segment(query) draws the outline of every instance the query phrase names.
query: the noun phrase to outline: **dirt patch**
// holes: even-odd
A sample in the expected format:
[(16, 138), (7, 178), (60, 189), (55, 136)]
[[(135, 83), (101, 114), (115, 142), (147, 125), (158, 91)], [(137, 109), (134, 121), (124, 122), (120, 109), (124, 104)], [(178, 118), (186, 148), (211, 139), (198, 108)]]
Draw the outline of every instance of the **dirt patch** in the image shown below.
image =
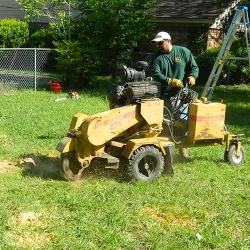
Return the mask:
[(49, 242), (53, 241), (55, 238), (54, 234), (44, 232), (43, 234), (41, 231), (45, 226), (42, 221), (42, 214), (31, 211), (26, 212), (21, 212), (12, 216), (8, 222), (8, 227), (9, 229), (5, 236), (6, 239), (13, 247), (25, 249), (36, 249), (40, 248), (44, 246)]
[(51, 154), (49, 155), (26, 155), (26, 157), (20, 160), (17, 165), (18, 167), (22, 168), (22, 175), (25, 177), (39, 177), (45, 179), (57, 179), (55, 180), (61, 179), (59, 168), (60, 164), (60, 158), (57, 156)]
[(10, 161), (4, 160), (5, 161), (0, 161), (0, 173), (6, 173), (11, 172), (15, 169), (16, 165), (16, 163)]
[(32, 211), (28, 211), (30, 212), (20, 212), (20, 213), (16, 215), (11, 217), (9, 221), (9, 224), (17, 226), (32, 224), (32, 225), (39, 226), (41, 225), (41, 223), (39, 219), (41, 216), (41, 214), (38, 214)]
[(175, 225), (179, 226), (192, 228), (196, 228), (198, 223), (196, 219), (193, 219), (188, 216), (188, 215), (180, 213), (177, 211), (157, 211), (150, 207), (146, 207), (142, 209), (140, 214), (141, 216), (150, 218), (162, 223), (167, 223), (168, 225), (177, 226)]
[(33, 156), (26, 157), (16, 162), (13, 162), (8, 160), (4, 160), (0, 161), (0, 174), (12, 173), (16, 170), (18, 169), (22, 169), (22, 173), (21, 171), (22, 176), (27, 177), (25, 176), (34, 177), (39, 177), (47, 179), (47, 178), (52, 179), (59, 179), (58, 167), (59, 163), (59, 158), (47, 156), (41, 156), (31, 155)]

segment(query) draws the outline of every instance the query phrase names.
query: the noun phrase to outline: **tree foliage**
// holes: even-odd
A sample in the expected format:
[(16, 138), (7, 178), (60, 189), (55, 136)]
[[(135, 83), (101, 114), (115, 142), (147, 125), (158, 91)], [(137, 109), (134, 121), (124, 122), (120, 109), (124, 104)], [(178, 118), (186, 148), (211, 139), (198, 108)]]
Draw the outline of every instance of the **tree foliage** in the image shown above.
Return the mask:
[(84, 45), (90, 46), (101, 51), (107, 51), (107, 55), (112, 58), (117, 58), (119, 59), (128, 58), (133, 50), (138, 45), (138, 41), (141, 41), (151, 35), (152, 25), (148, 21), (150, 14), (148, 8), (152, 6), (153, 2), (152, 0), (142, 0), (138, 1), (124, 0), (104, 0), (100, 1), (92, 0), (81, 0), (80, 9), (83, 12), (77, 22), (77, 28), (79, 36), (79, 41)]
[(58, 62), (57, 69), (61, 72), (64, 85), (65, 88), (72, 89), (78, 89), (82, 87), (87, 87), (91, 85), (90, 80), (100, 66), (100, 62), (98, 52), (86, 49), (82, 49), (78, 41), (64, 41), (55, 43), (56, 47), (56, 51), (59, 53), (57, 58)]
[(62, 38), (66, 40), (70, 38), (70, 24), (72, 15), (71, 8), (75, 7), (78, 1), (79, 0), (16, 0), (18, 4), (22, 5), (22, 10), (26, 13), (25, 18), (30, 22), (37, 18), (47, 18), (51, 26), (53, 26), (56, 31), (62, 36)]
[(12, 47), (17, 48), (25, 46), (29, 38), (29, 30), (28, 25), (26, 22), (18, 20), (12, 19), (4, 19), (0, 21), (0, 47), (5, 48), (10, 48)]
[[(82, 14), (78, 19), (74, 21), (74, 35), (78, 45), (74, 46), (74, 41), (68, 42), (68, 46), (73, 45), (69, 52), (66, 48), (66, 44), (57, 44), (58, 52), (61, 54), (62, 58), (58, 58), (61, 70), (64, 64), (67, 68), (67, 52), (70, 57), (74, 57), (73, 51), (75, 51), (75, 58), (79, 59), (74, 67), (71, 68), (71, 84), (74, 78), (79, 82), (86, 86), (90, 81), (91, 77), (95, 75), (99, 72), (111, 71), (115, 75), (119, 60), (120, 61), (129, 59), (133, 50), (138, 44), (138, 42), (152, 35), (150, 31), (152, 26), (151, 24), (147, 22), (150, 16), (148, 10), (152, 3), (151, 0), (132, 1), (128, 0), (105, 0), (101, 1), (89, 0), (82, 0), (79, 6)], [(64, 76), (67, 80), (70, 77)], [(66, 70), (62, 73), (65, 74)]]
[[(30, 20), (36, 17), (46, 17), (51, 20), (51, 24), (55, 26), (65, 34), (70, 30), (72, 35), (69, 40), (69, 34), (64, 36), (64, 41), (56, 43), (57, 49), (59, 53), (58, 59), (60, 68), (66, 79), (70, 78), (72, 83), (74, 76), (79, 83), (81, 78), (87, 83), (86, 79), (89, 79), (100, 70), (113, 67), (115, 69), (118, 61), (129, 59), (134, 48), (138, 46), (138, 42), (152, 36), (151, 29), (152, 25), (147, 21), (151, 17), (148, 9), (153, 6), (154, 0), (101, 0), (103, 1), (90, 0), (16, 0), (23, 5), (26, 13), (26, 17)], [(69, 19), (69, 14), (66, 9), (70, 6), (75, 6), (78, 2), (78, 8), (81, 14), (75, 21)], [(67, 70), (63, 70), (64, 66)], [(70, 76), (66, 76), (70, 72)]]
[(57, 40), (56, 34), (55, 33), (53, 29), (47, 28), (42, 28), (37, 30), (31, 34), (30, 35), (29, 43), (29, 47), (42, 48), (54, 48), (54, 46), (53, 42)]

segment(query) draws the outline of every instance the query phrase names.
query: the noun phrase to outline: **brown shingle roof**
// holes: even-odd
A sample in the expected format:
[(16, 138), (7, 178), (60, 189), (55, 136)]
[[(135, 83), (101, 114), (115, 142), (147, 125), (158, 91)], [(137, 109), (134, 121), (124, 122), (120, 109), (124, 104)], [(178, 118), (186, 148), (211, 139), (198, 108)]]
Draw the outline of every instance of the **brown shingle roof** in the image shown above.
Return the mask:
[[(219, 5), (217, 4), (218, 0), (178, 0), (174, 1), (164, 0), (157, 0), (154, 8), (156, 16), (155, 19), (167, 19), (172, 21), (177, 18), (178, 20), (183, 19), (189, 20), (196, 19), (215, 20), (223, 11), (233, 3), (238, 1), (220, 0), (221, 4)], [(13, 18), (20, 19), (24, 20), (24, 13), (21, 9), (20, 5), (16, 4), (16, 0), (0, 0), (0, 19), (9, 18)], [(47, 19), (42, 18), (36, 21), (44, 22), (48, 22)], [(74, 17), (74, 12), (78, 12), (72, 8), (73, 15)]]
[(15, 2), (17, 1), (13, 0), (1, 0), (0, 3), (0, 19), (4, 19), (9, 18), (7, 19), (13, 18), (20, 19), (24, 19), (24, 12), (20, 9), (20, 5)]
[(156, 18), (168, 18), (175, 19), (173, 18), (184, 19), (209, 19), (213, 20), (219, 16), (222, 12), (232, 4), (237, 4), (238, 1), (221, 0), (219, 5), (216, 0), (179, 0), (175, 1), (161, 0), (157, 0), (156, 4), (154, 9)]
[[(23, 10), (21, 5), (17, 4), (16, 0), (0, 0), (0, 19), (8, 19), (13, 18), (23, 20), (25, 20), (25, 14)], [(35, 22), (48, 23), (49, 21), (48, 19), (44, 17), (39, 17), (41, 18), (35, 18)], [(75, 10), (73, 7), (71, 10), (72, 16), (75, 16), (79, 14), (79, 11)]]

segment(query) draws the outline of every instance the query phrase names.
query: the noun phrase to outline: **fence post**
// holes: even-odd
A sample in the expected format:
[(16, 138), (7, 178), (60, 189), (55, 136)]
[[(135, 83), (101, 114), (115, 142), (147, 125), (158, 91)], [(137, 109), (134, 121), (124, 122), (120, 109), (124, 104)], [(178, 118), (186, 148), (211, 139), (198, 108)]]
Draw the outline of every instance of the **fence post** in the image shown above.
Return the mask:
[(35, 80), (34, 78), (35, 82), (35, 92), (37, 88), (37, 57), (36, 59), (37, 55), (37, 50), (38, 49), (34, 48), (34, 76)]

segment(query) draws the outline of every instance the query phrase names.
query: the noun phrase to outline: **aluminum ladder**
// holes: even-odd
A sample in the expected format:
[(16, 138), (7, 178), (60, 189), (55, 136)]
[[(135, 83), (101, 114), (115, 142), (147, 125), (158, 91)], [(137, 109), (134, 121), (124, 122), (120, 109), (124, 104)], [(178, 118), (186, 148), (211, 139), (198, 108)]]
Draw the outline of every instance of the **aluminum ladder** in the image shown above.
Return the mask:
[(249, 42), (250, 44), (249, 35), (249, 24), (248, 7), (244, 6), (238, 6), (235, 14), (227, 33), (225, 37), (218, 55), (206, 84), (202, 94), (202, 97), (206, 97), (208, 101), (212, 98), (213, 92), (218, 80), (226, 60), (229, 59), (240, 59), (238, 58), (231, 58), (227, 57), (230, 49), (235, 37), (236, 32), (240, 29), (242, 30), (244, 29), (247, 50), (248, 56), (247, 60), (249, 61), (249, 68), (250, 66), (250, 59)]

